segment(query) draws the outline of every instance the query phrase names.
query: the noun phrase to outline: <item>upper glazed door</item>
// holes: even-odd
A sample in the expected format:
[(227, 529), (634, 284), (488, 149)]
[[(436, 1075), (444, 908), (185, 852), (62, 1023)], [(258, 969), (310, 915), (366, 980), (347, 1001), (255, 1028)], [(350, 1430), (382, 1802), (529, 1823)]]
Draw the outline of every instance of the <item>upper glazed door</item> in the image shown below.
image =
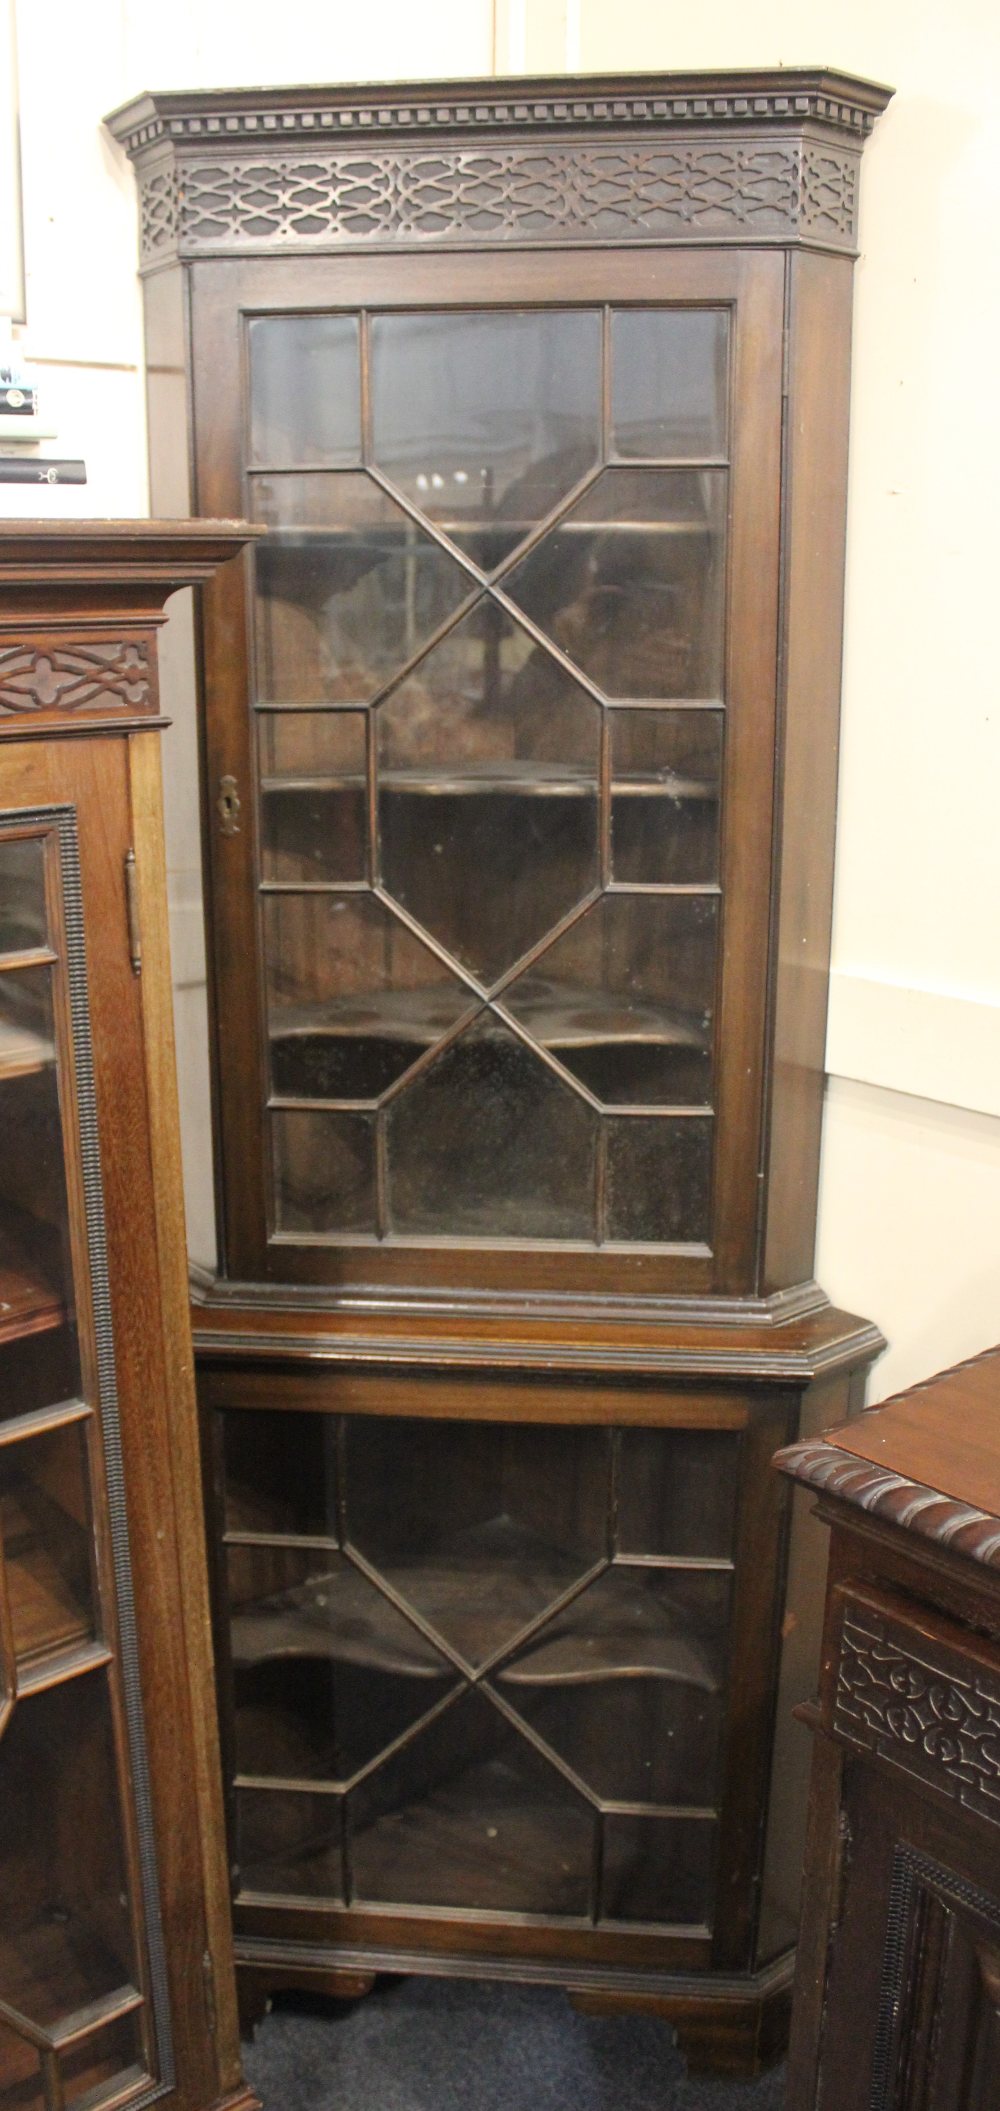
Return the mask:
[(777, 613), (782, 262), (777, 256), (682, 255), (383, 259), (275, 265), (195, 271), (195, 431), (206, 434), (197, 497), (203, 512), (246, 512), (269, 527), (244, 586), (217, 583), (207, 624), (209, 810), (233, 778), (241, 808), (223, 796), (213, 826), (218, 1047), (227, 1264), (233, 1274), (335, 1281), (738, 1291), (750, 1281), (759, 1150)]

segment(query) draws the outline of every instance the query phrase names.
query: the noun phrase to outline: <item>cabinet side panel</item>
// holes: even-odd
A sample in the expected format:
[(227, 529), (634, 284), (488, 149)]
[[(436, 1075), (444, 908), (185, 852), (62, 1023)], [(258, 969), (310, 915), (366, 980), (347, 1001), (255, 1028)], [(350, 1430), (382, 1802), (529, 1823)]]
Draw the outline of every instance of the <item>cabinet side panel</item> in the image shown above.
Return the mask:
[[(168, 619), (160, 636), (159, 660), (162, 706), (173, 722), (164, 779), (164, 816), (167, 846), (167, 885), (173, 959), (173, 992), (182, 1136), (184, 1141), (183, 1177), (190, 1252), (197, 1261), (213, 1269), (217, 1258), (216, 1215), (212, 1175), (212, 1091), (208, 1051), (207, 984), (199, 785), (198, 680), (194, 592), (185, 588), (170, 598)], [(149, 468), (152, 513), (159, 519), (188, 518), (196, 511), (191, 455), (187, 349), (188, 315), (186, 270), (176, 267), (156, 273), (144, 281)]]
[(850, 261), (805, 253), (789, 257), (789, 344), (785, 490), (785, 594), (782, 626), (781, 737), (778, 762), (777, 824), (780, 864), (772, 954), (773, 999), (762, 1291), (767, 1293), (812, 1275), (824, 1074), (828, 971), (832, 909), (842, 637), (852, 275)]
[[(828, 1543), (826, 1530), (816, 1517), (810, 1491), (796, 1490), (793, 1498), (778, 1673), (768, 1815), (755, 1960), (764, 1964), (794, 1946), (798, 1921), (812, 1740), (804, 1726), (793, 1718), (793, 1709), (815, 1697), (818, 1677)], [(804, 1396), (798, 1431), (802, 1437), (815, 1435), (862, 1409), (866, 1371), (814, 1384)]]

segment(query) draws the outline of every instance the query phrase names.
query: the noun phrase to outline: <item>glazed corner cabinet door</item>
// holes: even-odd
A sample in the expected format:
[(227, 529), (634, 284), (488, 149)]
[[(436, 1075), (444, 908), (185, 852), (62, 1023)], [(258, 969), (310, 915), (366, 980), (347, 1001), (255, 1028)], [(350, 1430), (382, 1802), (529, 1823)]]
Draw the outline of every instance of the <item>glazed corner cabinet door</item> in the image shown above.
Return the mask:
[(244, 540), (231, 529), (16, 522), (0, 526), (0, 2103), (5, 2111), (130, 2111), (155, 2101), (186, 2111), (253, 2106), (240, 2080), (218, 1809), (217, 1751), (209, 1704), (211, 1665), (204, 1639), (204, 1566), (196, 1515), (197, 1457), (177, 1150), (159, 793), (156, 631), (173, 588), (206, 579)]
[(832, 1308), (812, 1280), (836, 775), (851, 285), (861, 144), (888, 92), (842, 75), (783, 73), (151, 96), (109, 121), (136, 161), (141, 188), (153, 487), (162, 510), (245, 513), (268, 531), (204, 596), (202, 747), (221, 1270), (199, 1286), (197, 1318), (239, 1970), (248, 2005), (280, 1983), (357, 1989), (379, 1968), (504, 1973), (559, 1981), (585, 2001), (646, 2001), (682, 2026), (689, 2051), (750, 2067), (778, 2046), (786, 2017), (804, 1799), (804, 1757), (779, 1725), (809, 1676), (812, 1549), (764, 1463), (775, 1443), (859, 1405), (878, 1331)]

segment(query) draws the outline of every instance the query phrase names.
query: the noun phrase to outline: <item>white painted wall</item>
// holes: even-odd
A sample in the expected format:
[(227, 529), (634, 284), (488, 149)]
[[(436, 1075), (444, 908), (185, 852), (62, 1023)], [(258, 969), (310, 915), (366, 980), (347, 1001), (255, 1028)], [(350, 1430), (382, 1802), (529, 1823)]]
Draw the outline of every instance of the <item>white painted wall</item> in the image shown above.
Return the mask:
[[(818, 1273), (833, 1297), (880, 1320), (893, 1346), (875, 1374), (875, 1397), (1000, 1337), (1000, 707), (995, 636), (996, 493), (1000, 486), (1000, 395), (994, 374), (1000, 322), (1000, 9), (986, 0), (814, 0), (719, 0), (710, 12), (664, 0), (386, 0), (366, 11), (339, 0), (294, 0), (279, 20), (265, 0), (177, 0), (168, 10), (141, 0), (18, 0), (28, 289), (27, 347), (41, 360), (60, 435), (52, 450), (87, 457), (89, 485), (30, 497), (33, 512), (128, 515), (146, 508), (134, 201), (129, 167), (99, 129), (102, 113), (140, 88), (544, 70), (830, 63), (893, 83), (898, 94), (866, 150), (857, 292), (838, 880)], [(179, 1026), (202, 1030), (190, 757), (177, 733), (168, 745)], [(189, 1204), (197, 1249), (206, 1247), (205, 1147), (194, 1143)], [(187, 1058), (181, 1082), (192, 1137), (204, 1126), (203, 1069)], [(24, 493), (0, 490), (0, 514), (27, 511)]]

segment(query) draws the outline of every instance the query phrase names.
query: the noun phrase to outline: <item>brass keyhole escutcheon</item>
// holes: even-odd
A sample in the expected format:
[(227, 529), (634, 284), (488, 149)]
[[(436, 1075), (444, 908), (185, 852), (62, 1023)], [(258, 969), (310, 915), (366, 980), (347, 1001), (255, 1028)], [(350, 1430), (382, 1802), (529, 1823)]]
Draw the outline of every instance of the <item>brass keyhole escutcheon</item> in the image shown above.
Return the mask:
[(221, 832), (225, 835), (232, 836), (239, 832), (239, 818), (241, 803), (235, 777), (231, 775), (225, 775), (220, 779), (219, 794), (216, 803), (216, 809), (219, 815)]

